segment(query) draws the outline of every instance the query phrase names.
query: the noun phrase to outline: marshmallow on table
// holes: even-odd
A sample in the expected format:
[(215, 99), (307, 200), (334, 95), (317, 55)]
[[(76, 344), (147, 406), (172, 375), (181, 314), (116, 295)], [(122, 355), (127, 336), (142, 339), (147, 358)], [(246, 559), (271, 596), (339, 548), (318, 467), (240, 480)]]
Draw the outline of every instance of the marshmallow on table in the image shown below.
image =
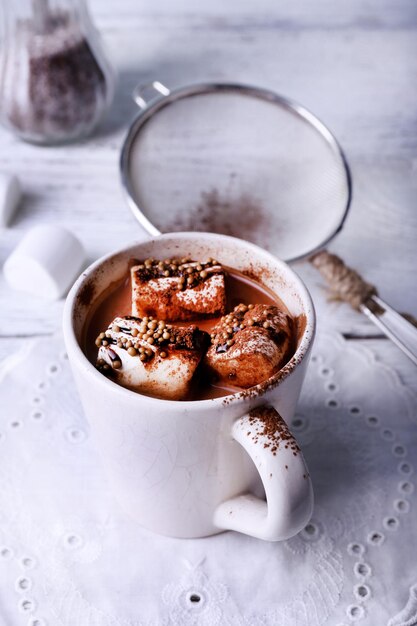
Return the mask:
[(205, 363), (210, 373), (214, 375), (216, 379), (225, 381), (242, 388), (249, 388), (266, 380), (275, 374), (291, 357), (295, 341), (292, 320), (287, 314), (274, 305), (246, 305), (240, 304), (229, 314), (223, 317), (217, 325), (212, 329), (212, 343), (205, 357)]
[(33, 295), (51, 299), (57, 299), (64, 295), (79, 273), (85, 260), (85, 253), (82, 245), (72, 233), (61, 227), (53, 225), (41, 225), (29, 230), (5, 262), (3, 270), (6, 280), (12, 288)]
[(22, 194), (20, 184), (18, 179), (15, 175), (2, 173), (0, 175), (0, 226), (5, 227), (9, 224), (20, 202)]
[(193, 261), (187, 258), (179, 259), (174, 258), (161, 261), (150, 259), (140, 262), (131, 268), (132, 298), (132, 315), (144, 316), (151, 315), (163, 320), (184, 321), (206, 316), (221, 315), (225, 312), (226, 301), (225, 288), (225, 277), (223, 267), (212, 259), (204, 262)]
[(192, 379), (208, 342), (208, 334), (200, 330), (194, 325), (183, 327), (173, 327), (161, 321), (136, 318), (131, 316), (116, 317), (105, 332), (100, 333), (96, 340), (96, 344), (99, 348), (97, 366), (101, 372), (112, 377), (117, 383), (132, 390), (166, 399), (179, 400), (184, 398), (189, 392)]

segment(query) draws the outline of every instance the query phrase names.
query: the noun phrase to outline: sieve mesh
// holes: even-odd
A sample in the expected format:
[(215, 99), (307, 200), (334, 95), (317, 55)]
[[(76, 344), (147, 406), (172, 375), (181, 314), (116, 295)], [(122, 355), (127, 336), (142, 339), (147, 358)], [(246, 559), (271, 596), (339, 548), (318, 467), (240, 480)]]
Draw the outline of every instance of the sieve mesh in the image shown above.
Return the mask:
[[(131, 128), (123, 150), (122, 167), (126, 187), (137, 216), (143, 214), (159, 232), (204, 231), (233, 235), (254, 242), (287, 261), (304, 256), (328, 241), (340, 227), (346, 214), (350, 198), (349, 174), (343, 156), (329, 131), (308, 112), (266, 91), (230, 85), (204, 85), (175, 91), (150, 103)], [(155, 231), (148, 223), (148, 229), (155, 235)]]

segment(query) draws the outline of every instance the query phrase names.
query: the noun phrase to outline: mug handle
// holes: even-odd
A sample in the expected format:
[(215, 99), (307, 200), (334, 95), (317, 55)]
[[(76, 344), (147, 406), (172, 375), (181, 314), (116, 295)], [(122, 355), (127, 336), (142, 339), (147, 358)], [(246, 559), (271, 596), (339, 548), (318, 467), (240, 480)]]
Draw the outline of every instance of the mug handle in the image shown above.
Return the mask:
[(308, 470), (299, 447), (283, 419), (273, 407), (262, 407), (252, 411), (235, 421), (232, 427), (231, 435), (247, 452), (257, 468), (265, 489), (266, 501), (251, 494), (241, 494), (222, 503), (217, 507), (214, 516), (214, 523), (218, 528), (237, 531), (260, 539), (272, 541), (284, 540), (296, 534), (309, 522), (313, 508), (313, 490)]

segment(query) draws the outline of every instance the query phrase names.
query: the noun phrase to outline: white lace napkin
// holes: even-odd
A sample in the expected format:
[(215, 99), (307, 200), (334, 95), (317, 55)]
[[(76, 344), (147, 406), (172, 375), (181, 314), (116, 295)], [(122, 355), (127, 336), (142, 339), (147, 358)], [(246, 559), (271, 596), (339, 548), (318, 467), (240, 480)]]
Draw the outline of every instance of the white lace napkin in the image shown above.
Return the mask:
[(30, 342), (22, 352), (5, 360), (0, 371), (1, 416), (0, 429), (0, 626), (148, 626), (153, 625), (244, 626), (346, 626), (354, 622), (369, 626), (411, 626), (417, 623), (417, 519), (414, 491), (417, 446), (416, 399), (391, 370), (354, 342), (346, 343), (337, 335), (321, 334), (317, 342), (297, 414), (291, 426), (304, 451), (315, 489), (316, 505), (312, 522), (295, 538), (275, 545), (232, 533), (196, 540), (179, 540), (155, 536), (124, 517), (107, 486), (76, 394), (61, 337)]

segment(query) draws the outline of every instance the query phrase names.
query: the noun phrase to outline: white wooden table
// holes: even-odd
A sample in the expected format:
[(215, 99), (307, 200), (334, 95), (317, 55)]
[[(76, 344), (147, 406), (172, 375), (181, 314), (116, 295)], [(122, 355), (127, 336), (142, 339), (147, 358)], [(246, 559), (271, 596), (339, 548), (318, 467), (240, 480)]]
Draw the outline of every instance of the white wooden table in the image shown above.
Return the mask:
[[(183, 0), (156, 0), (150, 4), (135, 0), (90, 0), (91, 14), (102, 33), (110, 58), (119, 72), (119, 83), (112, 111), (96, 136), (81, 145), (58, 148), (40, 148), (24, 144), (5, 131), (0, 132), (0, 170), (18, 173), (24, 186), (25, 199), (17, 217), (0, 238), (1, 264), (27, 229), (40, 222), (58, 222), (73, 230), (85, 245), (91, 260), (131, 240), (138, 226), (126, 206), (119, 183), (118, 158), (124, 132), (136, 109), (129, 95), (136, 83), (159, 79), (171, 87), (208, 80), (242, 81), (273, 89), (304, 104), (326, 122), (344, 146), (353, 171), (354, 197), (351, 212), (344, 231), (330, 247), (377, 285), (383, 298), (400, 310), (417, 314), (416, 280), (417, 258), (417, 135), (415, 121), (417, 53), (417, 12), (414, 0), (351, 0), (347, 2), (295, 0), (285, 3), (272, 0), (213, 0), (206, 4)], [(31, 336), (52, 333), (61, 326), (62, 302), (52, 304), (12, 292), (0, 277), (0, 357), (5, 357)], [(349, 335), (360, 336), (384, 360), (392, 363), (406, 382), (417, 389), (416, 368), (386, 340), (358, 314), (345, 307), (327, 304), (317, 274), (304, 263), (296, 267), (308, 284), (318, 305), (319, 321)]]

